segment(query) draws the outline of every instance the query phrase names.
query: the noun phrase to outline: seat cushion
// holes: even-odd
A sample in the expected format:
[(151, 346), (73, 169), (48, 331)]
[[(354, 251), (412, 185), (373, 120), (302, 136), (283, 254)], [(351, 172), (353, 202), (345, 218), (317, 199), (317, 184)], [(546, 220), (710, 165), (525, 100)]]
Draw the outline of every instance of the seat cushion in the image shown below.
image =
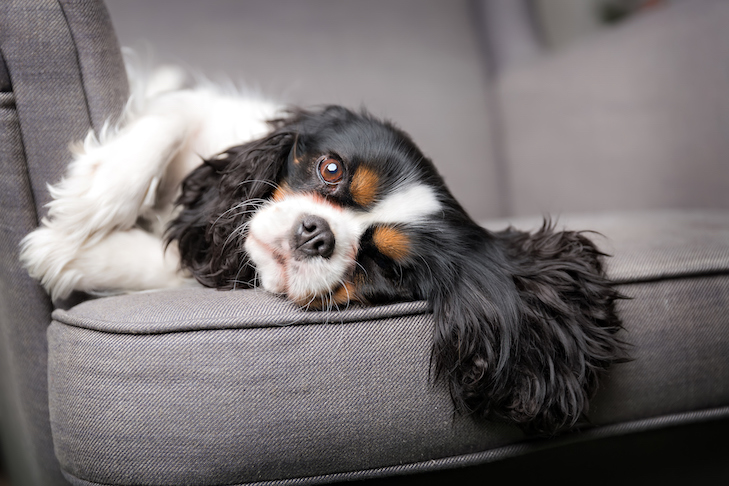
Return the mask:
[[(634, 361), (614, 366), (592, 404), (591, 416), (596, 428), (551, 439), (530, 439), (511, 426), (454, 415), (447, 389), (429, 375), (432, 319), (425, 302), (400, 303), (376, 307), (355, 306), (331, 312), (302, 311), (281, 298), (256, 290), (222, 292), (208, 289), (160, 291), (97, 299), (54, 313), (49, 332), (49, 386), (51, 419), (56, 453), (67, 478), (74, 484), (243, 484), (291, 479), (304, 483), (383, 476), (482, 463), (558, 445), (679, 423), (729, 416), (729, 317), (729, 213), (676, 213), (667, 212), (564, 219), (559, 225), (600, 230), (595, 240), (614, 255), (608, 269), (631, 299), (619, 302)], [(524, 220), (518, 226), (535, 228), (537, 221)]]

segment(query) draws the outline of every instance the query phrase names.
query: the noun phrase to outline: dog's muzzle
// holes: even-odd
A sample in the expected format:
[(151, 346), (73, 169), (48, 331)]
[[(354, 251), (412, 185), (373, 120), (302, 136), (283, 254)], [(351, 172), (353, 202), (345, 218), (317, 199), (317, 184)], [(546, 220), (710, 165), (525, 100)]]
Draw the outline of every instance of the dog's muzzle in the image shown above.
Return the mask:
[(292, 301), (306, 303), (321, 296), (327, 297), (344, 283), (355, 267), (360, 237), (367, 227), (355, 217), (354, 213), (308, 194), (291, 194), (279, 200), (272, 201), (260, 209), (250, 220), (245, 248), (256, 270), (259, 281), (264, 289), (275, 293), (286, 294)]

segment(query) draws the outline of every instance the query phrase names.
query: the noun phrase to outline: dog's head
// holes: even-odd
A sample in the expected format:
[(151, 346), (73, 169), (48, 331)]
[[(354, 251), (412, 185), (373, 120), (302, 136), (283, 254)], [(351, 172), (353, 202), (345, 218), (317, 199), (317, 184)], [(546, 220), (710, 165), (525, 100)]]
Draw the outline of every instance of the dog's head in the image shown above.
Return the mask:
[(425, 297), (408, 279), (408, 268), (424, 265), (417, 251), (419, 232), (443, 219), (442, 208), (451, 200), (432, 164), (406, 135), (392, 126), (367, 115), (332, 106), (317, 112), (299, 111), (284, 119), (273, 121), (273, 131), (263, 139), (229, 149), (193, 172), (184, 183), (182, 200), (183, 211), (171, 227), (170, 236), (179, 241), (183, 262), (202, 284), (219, 288), (236, 288), (256, 286), (287, 297), (301, 306), (316, 308), (330, 308), (354, 301), (370, 302)]
[(272, 130), (265, 138), (232, 148), (199, 167), (184, 181), (180, 214), (169, 227), (168, 239), (177, 241), (183, 264), (203, 285), (224, 289), (259, 286), (287, 297), (302, 307), (332, 309), (354, 302), (373, 303), (411, 299), (427, 299), (433, 310), (435, 325), (432, 363), (435, 374), (447, 381), (457, 409), (516, 422), (533, 431), (551, 433), (572, 426), (583, 416), (600, 373), (622, 355), (622, 343), (614, 336), (621, 326), (613, 305), (620, 296), (603, 274), (600, 251), (582, 233), (553, 231), (550, 225), (533, 234), (509, 230), (493, 234), (474, 223), (449, 192), (438, 172), (407, 135), (386, 122), (339, 107), (329, 107), (317, 112), (299, 111), (272, 123)]

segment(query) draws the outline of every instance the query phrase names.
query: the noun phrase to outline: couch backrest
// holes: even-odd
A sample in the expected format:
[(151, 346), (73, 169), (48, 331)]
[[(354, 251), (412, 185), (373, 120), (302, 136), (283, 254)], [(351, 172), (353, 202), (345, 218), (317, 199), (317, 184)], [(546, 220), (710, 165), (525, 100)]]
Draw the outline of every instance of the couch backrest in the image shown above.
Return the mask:
[[(508, 198), (505, 204), (510, 215), (663, 209), (729, 208), (729, 1), (705, 0), (692, 2), (667, 2), (666, 6), (647, 11), (557, 51), (551, 51), (530, 32), (531, 25), (525, 17), (509, 35), (521, 32), (521, 42), (509, 42), (509, 37), (491, 43), (501, 63), (495, 78), (501, 130), (499, 163), (503, 164)], [(486, 4), (501, 5), (509, 0), (484, 0)], [(521, 2), (513, 2), (510, 9), (515, 10)]]

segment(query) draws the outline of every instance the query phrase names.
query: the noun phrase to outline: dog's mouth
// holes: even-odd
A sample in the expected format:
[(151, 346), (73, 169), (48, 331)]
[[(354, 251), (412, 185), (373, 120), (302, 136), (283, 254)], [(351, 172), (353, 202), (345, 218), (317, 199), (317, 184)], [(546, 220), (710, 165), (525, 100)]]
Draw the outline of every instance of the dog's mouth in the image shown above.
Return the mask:
[(356, 222), (346, 216), (345, 211), (334, 205), (314, 200), (304, 195), (294, 195), (270, 203), (259, 210), (250, 222), (245, 248), (256, 269), (258, 282), (267, 291), (285, 296), (299, 306), (314, 309), (336, 308), (354, 299), (352, 277), (356, 267), (356, 259), (362, 230)]
[(267, 291), (285, 296), (294, 303), (302, 307), (315, 309), (332, 308), (353, 300), (352, 277), (356, 264), (355, 260), (357, 249), (351, 248), (341, 262), (332, 263), (322, 256), (302, 258), (297, 248), (292, 248), (283, 241), (272, 244), (263, 243), (257, 236), (249, 235), (245, 246), (254, 263), (261, 286)]
[[(351, 277), (352, 271), (350, 270), (335, 283), (330, 286), (323, 286), (319, 288), (303, 288), (299, 285), (297, 289), (293, 285), (289, 285), (285, 292), (286, 297), (297, 305), (303, 308), (312, 310), (333, 309), (338, 309), (355, 299), (354, 288)], [(293, 277), (289, 281), (296, 281), (300, 280), (300, 274), (307, 272), (301, 268), (292, 271), (295, 273), (300, 272), (299, 277)]]

